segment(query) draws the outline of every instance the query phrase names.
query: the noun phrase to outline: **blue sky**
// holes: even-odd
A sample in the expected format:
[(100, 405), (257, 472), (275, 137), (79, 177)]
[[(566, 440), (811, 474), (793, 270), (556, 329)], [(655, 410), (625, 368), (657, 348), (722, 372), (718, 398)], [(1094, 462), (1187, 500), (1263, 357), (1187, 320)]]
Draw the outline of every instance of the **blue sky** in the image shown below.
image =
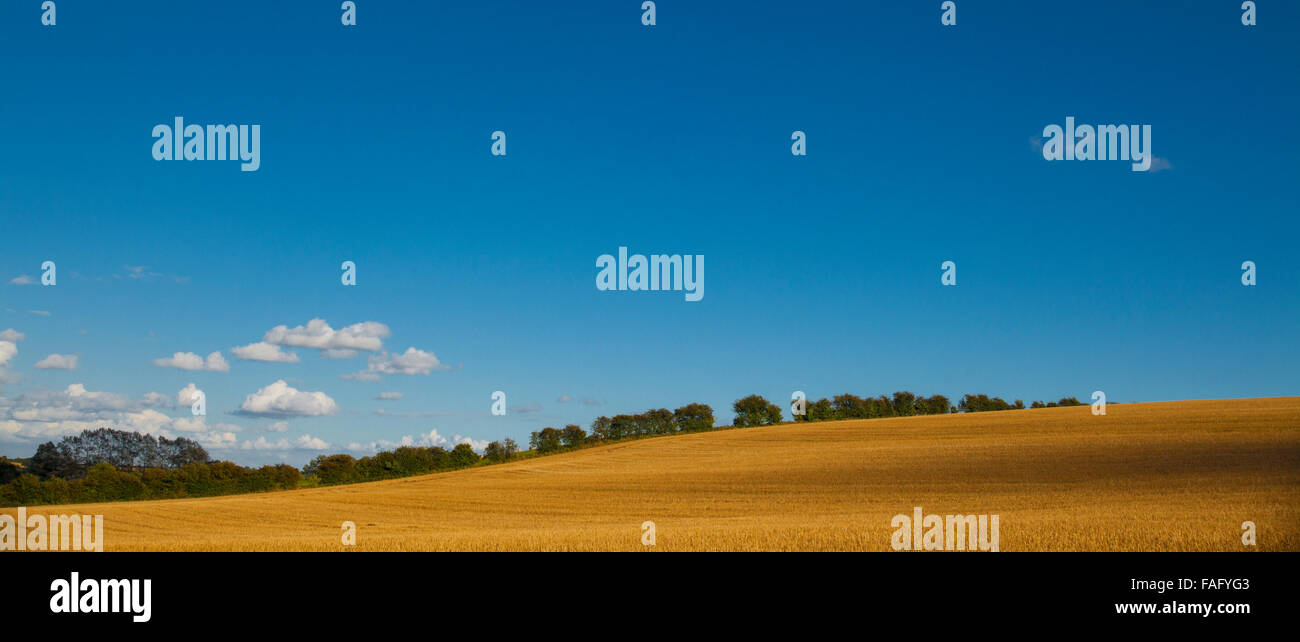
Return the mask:
[[(784, 405), (794, 389), (814, 397), (904, 390), (957, 397), (969, 391), (1022, 399), (1085, 398), (1102, 389), (1112, 401), (1296, 395), (1299, 383), (1296, 163), (1300, 5), (1260, 0), (1258, 25), (1242, 26), (1239, 2), (958, 2), (958, 25), (939, 25), (939, 2), (658, 2), (656, 26), (641, 25), (640, 1), (598, 3), (358, 1), (358, 26), (344, 28), (337, 3), (57, 2), (57, 26), (40, 25), (39, 1), (0, 7), (0, 329), (13, 331), (11, 357), (0, 346), (0, 455), (29, 456), (38, 443), (96, 424), (188, 436), (207, 441), (214, 456), (244, 463), (301, 462), (320, 452), (369, 451), (372, 443), (512, 437), (597, 416), (703, 401), (730, 420), (730, 402), (755, 392)], [(1149, 124), (1162, 171), (1132, 172), (1126, 162), (1046, 162), (1036, 145), (1049, 124)], [(628, 251), (706, 256), (705, 298), (686, 303), (681, 292), (601, 292), (595, 288), (596, 256)], [(261, 125), (261, 169), (242, 173), (236, 162), (156, 162), (151, 155), (154, 125), (187, 122)], [(361, 323), (383, 324), (380, 350), (323, 359), (321, 349), (280, 345), (297, 363), (238, 359), (231, 348), (261, 342), (278, 325), (286, 337), (315, 318), (337, 331)], [(229, 371), (183, 370), (154, 364), (180, 351), (204, 357), (216, 350)], [(192, 382), (207, 394), (207, 417), (198, 425), (176, 393)], [(417, 349), (412, 374), (380, 374), (378, 382), (341, 377), (371, 368), (404, 371), (394, 355)], [(291, 396), (279, 417), (251, 411), (286, 387), (320, 396)], [(76, 369), (36, 368), (50, 354), (77, 356)], [(512, 409), (505, 417), (489, 415), (492, 391), (503, 390)], [(358, 286), (339, 284), (341, 261), (358, 264)], [(59, 283), (40, 286), (41, 262), (56, 261)], [(958, 265), (956, 288), (940, 285), (940, 263)], [(492, 131), (507, 132), (507, 156), (490, 154)], [(790, 155), (791, 131), (807, 133), (805, 157)], [(1258, 286), (1241, 285), (1241, 262), (1254, 261)]]

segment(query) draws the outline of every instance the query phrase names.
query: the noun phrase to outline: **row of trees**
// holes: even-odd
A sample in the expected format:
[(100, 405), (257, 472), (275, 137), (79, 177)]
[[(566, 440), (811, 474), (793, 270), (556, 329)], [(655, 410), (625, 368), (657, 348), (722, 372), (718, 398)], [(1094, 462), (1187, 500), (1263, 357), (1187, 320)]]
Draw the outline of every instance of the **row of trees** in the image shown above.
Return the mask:
[(230, 462), (192, 462), (178, 468), (156, 467), (121, 471), (111, 463), (101, 462), (88, 466), (80, 477), (71, 480), (58, 477), (42, 478), (35, 474), (23, 473), (8, 483), (0, 485), (0, 506), (28, 506), (35, 505), (200, 497), (297, 488), (302, 477), (297, 468), (283, 464), (258, 468), (246, 468)]
[[(1025, 409), (1025, 403), (1017, 398), (1012, 404), (998, 397), (991, 398), (984, 394), (972, 395), (964, 395), (959, 405), (960, 409), (964, 412), (977, 412)], [(1043, 408), (1063, 406), (1078, 406), (1084, 404), (1074, 397), (1065, 397), (1056, 402), (1048, 402), (1036, 401), (1032, 402), (1031, 408)]]
[(426, 447), (404, 446), (357, 459), (347, 454), (322, 455), (315, 458), (304, 467), (303, 474), (321, 485), (331, 485), (383, 480), (464, 468), (478, 464), (482, 460), (497, 462), (509, 460), (519, 451), (513, 440), (507, 439), (502, 442), (493, 442), (486, 448), (484, 457), (480, 457), (468, 443), (458, 444), (449, 451), (440, 447)]
[(671, 411), (664, 408), (650, 410), (636, 415), (620, 414), (613, 417), (601, 416), (592, 421), (590, 434), (574, 423), (562, 429), (547, 427), (530, 434), (530, 448), (540, 453), (545, 453), (631, 438), (708, 430), (714, 429), (714, 420), (712, 408), (705, 404), (691, 403)]
[[(862, 398), (852, 394), (835, 395), (832, 399), (824, 398), (806, 403), (805, 415), (794, 415), (794, 421), (825, 421), (849, 419), (862, 419), (942, 414), (957, 412), (945, 395), (919, 396), (907, 391), (899, 391), (890, 397), (884, 396)], [(753, 401), (756, 395), (735, 402), (738, 406), (743, 402), (747, 402), (746, 407), (757, 407), (759, 402)], [(777, 423), (780, 419), (780, 409), (772, 405), (776, 410), (776, 420), (766, 423)], [(772, 410), (768, 409), (768, 418), (771, 418)], [(737, 406), (737, 414), (739, 418), (740, 410)]]

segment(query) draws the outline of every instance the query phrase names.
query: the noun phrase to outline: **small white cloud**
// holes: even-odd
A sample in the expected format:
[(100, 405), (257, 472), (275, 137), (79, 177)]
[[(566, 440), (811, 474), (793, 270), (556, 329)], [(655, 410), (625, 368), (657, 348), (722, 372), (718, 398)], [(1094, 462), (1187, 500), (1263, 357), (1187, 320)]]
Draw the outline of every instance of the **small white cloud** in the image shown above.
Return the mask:
[(263, 341), (278, 345), (297, 347), (315, 348), (323, 350), (356, 350), (377, 351), (382, 348), (382, 340), (390, 336), (391, 332), (385, 324), (370, 321), (354, 324), (338, 330), (333, 329), (325, 320), (317, 318), (310, 321), (305, 325), (290, 328), (285, 325), (276, 326), (265, 334)]
[(35, 283), (34, 279), (28, 275), (24, 274), (10, 280), (8, 283), (15, 285), (30, 285)]
[(405, 396), (399, 392), (381, 392), (373, 398), (379, 400), (400, 400)]
[(229, 372), (229, 364), (219, 352), (214, 352), (209, 354), (204, 365), (206, 370), (222, 372)]
[(0, 367), (6, 366), (9, 361), (18, 353), (17, 347), (15, 342), (11, 341), (0, 340)]
[(147, 408), (168, 408), (176, 406), (169, 395), (156, 392), (149, 392), (144, 395), (141, 402), (141, 406)]
[(185, 387), (180, 390), (177, 395), (177, 404), (181, 406), (192, 406), (197, 400), (198, 395), (203, 392), (196, 387), (195, 383), (191, 382)]
[(319, 438), (314, 438), (307, 434), (305, 434), (292, 441), (294, 448), (308, 450), (324, 450), (329, 448), (329, 443)]
[(219, 352), (213, 352), (205, 359), (194, 353), (186, 352), (176, 352), (172, 357), (155, 359), (152, 364), (161, 367), (168, 367), (191, 371), (206, 370), (210, 371), (229, 372), (229, 365)]
[(1159, 157), (1153, 157), (1149, 171), (1152, 173), (1173, 169), (1170, 162), (1167, 158)]
[(458, 444), (462, 443), (469, 444), (474, 451), (481, 452), (485, 450), (489, 442), (485, 440), (475, 440), (469, 437), (464, 437), (460, 435), (455, 435), (453, 441)]
[(0, 341), (18, 342), (24, 340), (26, 335), (11, 328), (0, 332)]
[(232, 355), (238, 359), (265, 362), (298, 363), (299, 359), (298, 354), (282, 350), (280, 346), (264, 342), (259, 342), (231, 349)]
[(288, 422), (283, 420), (271, 423), (264, 429), (268, 432), (273, 432), (282, 433), (288, 431)]
[(556, 400), (557, 402), (562, 403), (568, 403), (574, 400), (572, 397), (566, 394), (561, 394)]
[(537, 412), (543, 408), (538, 403), (531, 403), (517, 406), (512, 406), (509, 412), (523, 414)]
[(381, 374), (428, 375), (434, 370), (446, 370), (450, 368), (440, 363), (434, 353), (417, 349), (409, 346), (405, 352), (396, 354), (383, 353), (369, 358), (367, 370), (347, 375), (340, 375), (344, 378), (362, 381), (377, 381)]
[(50, 355), (34, 364), (34, 368), (41, 369), (76, 370), (79, 355), (70, 355), (50, 354)]
[(380, 440), (366, 444), (356, 442), (348, 443), (347, 450), (354, 452), (367, 452), (372, 453), (404, 446), (436, 447), (444, 447), (450, 445), (449, 440), (439, 434), (437, 430), (433, 429), (429, 433), (416, 436), (408, 435), (404, 436), (397, 441)]
[(40, 316), (48, 317), (51, 316), (51, 312), (43, 310), (38, 310), (30, 309), (26, 312)]
[(275, 441), (267, 440), (264, 436), (260, 436), (255, 440), (242, 442), (240, 448), (244, 450), (324, 450), (330, 447), (328, 442), (305, 434), (292, 440), (282, 439)]
[(283, 380), (279, 380), (247, 396), (236, 414), (273, 417), (314, 416), (332, 415), (337, 413), (338, 407), (335, 401), (323, 392), (305, 392), (292, 388)]

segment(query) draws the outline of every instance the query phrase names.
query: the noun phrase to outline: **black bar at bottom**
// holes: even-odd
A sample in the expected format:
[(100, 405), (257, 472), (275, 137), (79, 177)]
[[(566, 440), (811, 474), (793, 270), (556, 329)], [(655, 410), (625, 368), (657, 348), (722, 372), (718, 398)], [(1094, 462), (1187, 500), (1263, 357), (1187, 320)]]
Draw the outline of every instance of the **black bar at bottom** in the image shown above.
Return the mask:
[[(50, 632), (65, 626), (155, 634), (260, 630), (273, 623), (301, 632), (408, 625), (527, 626), (531, 622), (584, 630), (613, 615), (669, 631), (706, 618), (712, 629), (722, 621), (761, 632), (770, 625), (855, 626), (865, 634), (881, 622), (908, 623), (923, 637), (952, 635), (961, 622), (1009, 633), (1030, 622), (1061, 626), (1098, 626), (1111, 629), (1252, 630), (1259, 626), (1284, 625), (1293, 611), (1288, 554), (1061, 553), (677, 554), (216, 553), (0, 554), (4, 591), (0, 612), (5, 626), (28, 624)], [(148, 622), (134, 622), (143, 609), (124, 608), (117, 613), (52, 612), (62, 579), (70, 584), (75, 571), (77, 580), (150, 580)]]

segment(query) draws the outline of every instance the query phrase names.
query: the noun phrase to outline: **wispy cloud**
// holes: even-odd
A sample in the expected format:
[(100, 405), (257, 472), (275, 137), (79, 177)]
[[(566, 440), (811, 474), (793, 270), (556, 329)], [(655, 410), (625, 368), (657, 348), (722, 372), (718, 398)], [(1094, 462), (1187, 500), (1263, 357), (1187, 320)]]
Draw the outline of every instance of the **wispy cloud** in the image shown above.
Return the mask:
[(267, 362), (296, 363), (300, 361), (296, 353), (283, 351), (280, 346), (264, 342), (258, 342), (249, 345), (231, 348), (230, 353), (236, 358), (244, 360)]
[(78, 362), (78, 355), (72, 355), (50, 354), (45, 358), (34, 364), (34, 368), (41, 369), (76, 370)]

